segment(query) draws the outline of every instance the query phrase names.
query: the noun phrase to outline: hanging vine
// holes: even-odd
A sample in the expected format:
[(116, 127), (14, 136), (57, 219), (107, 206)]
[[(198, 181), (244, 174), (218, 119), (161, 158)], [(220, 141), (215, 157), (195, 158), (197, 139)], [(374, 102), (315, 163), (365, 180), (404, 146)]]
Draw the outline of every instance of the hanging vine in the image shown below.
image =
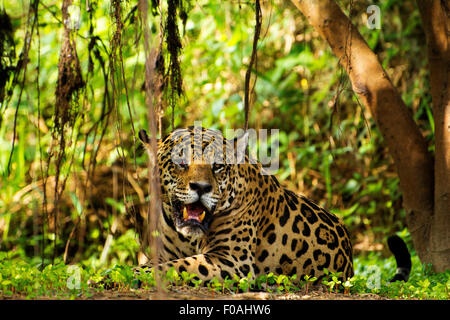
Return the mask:
[[(255, 65), (256, 65), (257, 61), (257, 49), (258, 41), (260, 36), (261, 30), (262, 13), (259, 0), (255, 0), (255, 25), (253, 41), (252, 50), (250, 61), (245, 75), (244, 102), (245, 121), (244, 126), (244, 130), (248, 130), (248, 121), (250, 104), (249, 99), (250, 101), (250, 82), (252, 70)], [(256, 84), (256, 78), (255, 81)]]
[(68, 163), (68, 170), (70, 170), (75, 152), (73, 152), (71, 159), (66, 159), (66, 151), (67, 141), (71, 144), (74, 137), (75, 123), (80, 113), (79, 106), (79, 95), (80, 91), (84, 86), (84, 82), (82, 78), (81, 68), (77, 53), (76, 46), (74, 29), (69, 15), (68, 8), (72, 4), (72, 0), (64, 0), (61, 9), (64, 24), (63, 29), (63, 36), (58, 65), (58, 77), (55, 95), (56, 97), (53, 122), (52, 135), (52, 143), (47, 162), (47, 172), (46, 177), (48, 177), (53, 157), (54, 159), (55, 175), (55, 181), (53, 190), (54, 194), (54, 204), (51, 214), (54, 235), (53, 242), (53, 261), (57, 256), (58, 218), (60, 214), (60, 210), (59, 206), (61, 197), (65, 189), (66, 182), (69, 175), (65, 175), (61, 181), (61, 170), (64, 163)]

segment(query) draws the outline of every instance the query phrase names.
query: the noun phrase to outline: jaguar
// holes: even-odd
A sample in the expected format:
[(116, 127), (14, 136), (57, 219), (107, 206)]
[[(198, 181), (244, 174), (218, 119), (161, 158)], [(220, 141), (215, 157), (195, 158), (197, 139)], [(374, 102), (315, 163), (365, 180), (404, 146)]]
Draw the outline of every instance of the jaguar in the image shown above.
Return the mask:
[[(297, 274), (300, 278), (305, 275), (321, 278), (325, 275), (326, 270), (340, 274), (343, 280), (353, 276), (352, 246), (349, 234), (341, 219), (304, 196), (297, 194), (283, 186), (274, 175), (268, 174), (260, 163), (251, 159), (245, 150), (248, 143), (248, 133), (233, 139), (225, 139), (219, 131), (193, 126), (174, 131), (158, 142), (157, 159), (160, 177), (162, 210), (158, 222), (160, 249), (158, 261), (151, 261), (136, 268), (135, 272), (147, 271), (149, 267), (157, 265), (162, 269), (174, 268), (180, 273), (184, 271), (195, 274), (205, 282), (214, 278), (219, 280), (232, 279), (234, 274), (244, 278), (249, 275), (253, 278), (269, 273), (291, 275)], [(150, 140), (145, 130), (139, 130), (139, 137), (146, 149), (150, 151)], [(408, 276), (409, 268), (398, 268), (397, 279)], [(390, 242), (395, 248), (405, 243), (395, 238)]]

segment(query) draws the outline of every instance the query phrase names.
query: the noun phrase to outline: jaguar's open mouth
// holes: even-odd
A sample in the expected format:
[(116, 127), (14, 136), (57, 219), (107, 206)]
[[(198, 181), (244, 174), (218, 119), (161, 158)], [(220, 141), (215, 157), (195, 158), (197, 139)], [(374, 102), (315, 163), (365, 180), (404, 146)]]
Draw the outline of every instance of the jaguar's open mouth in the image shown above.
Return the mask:
[(212, 211), (208, 210), (208, 208), (203, 205), (201, 201), (197, 201), (190, 204), (186, 204), (179, 202), (173, 205), (174, 218), (177, 230), (186, 236), (203, 235), (207, 233), (210, 221), (212, 217)]
[(190, 220), (194, 220), (200, 223), (204, 220), (206, 213), (207, 209), (199, 202), (195, 202), (197, 203), (189, 204), (183, 206), (183, 220), (186, 221)]

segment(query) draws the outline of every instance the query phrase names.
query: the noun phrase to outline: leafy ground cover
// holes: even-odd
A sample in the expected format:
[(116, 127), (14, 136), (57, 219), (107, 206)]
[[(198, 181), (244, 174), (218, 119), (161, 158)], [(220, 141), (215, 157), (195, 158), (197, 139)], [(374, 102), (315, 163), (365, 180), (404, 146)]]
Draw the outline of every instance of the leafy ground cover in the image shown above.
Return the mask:
[[(395, 261), (391, 258), (385, 259), (377, 252), (355, 258), (355, 276), (344, 282), (338, 280), (339, 274), (328, 272), (326, 277), (318, 281), (315, 277), (306, 277), (300, 279), (295, 276), (267, 274), (252, 280), (250, 274), (246, 277), (235, 276), (223, 282), (214, 280), (206, 284), (195, 279), (195, 275), (184, 272), (179, 273), (172, 269), (160, 276), (161, 290), (156, 289), (156, 279), (154, 271), (134, 277), (132, 267), (125, 265), (115, 265), (110, 268), (96, 268), (85, 265), (66, 265), (59, 260), (42, 268), (40, 263), (24, 258), (20, 253), (8, 252), (0, 252), (0, 298), (5, 299), (178, 299), (422, 299), (433, 299), (446, 300), (450, 299), (450, 271), (443, 273), (433, 273), (429, 267), (421, 264), (417, 257), (413, 255), (413, 267), (410, 279), (407, 283), (401, 282), (386, 284), (395, 271)], [(108, 275), (108, 280), (97, 284)], [(140, 280), (141, 286), (137, 287)]]

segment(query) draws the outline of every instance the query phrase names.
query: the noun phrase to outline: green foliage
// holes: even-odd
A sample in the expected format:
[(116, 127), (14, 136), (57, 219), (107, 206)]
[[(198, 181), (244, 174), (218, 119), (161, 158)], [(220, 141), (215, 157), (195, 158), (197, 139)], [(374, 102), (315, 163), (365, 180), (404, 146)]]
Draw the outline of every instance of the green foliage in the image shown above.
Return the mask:
[[(433, 273), (429, 265), (422, 265), (416, 255), (412, 255), (412, 268), (408, 282), (401, 282), (387, 283), (395, 273), (395, 260), (392, 256), (387, 259), (381, 259), (380, 255), (372, 253), (366, 257), (357, 257), (355, 260), (355, 275), (351, 280), (352, 287), (350, 289), (351, 293), (370, 292), (396, 299), (450, 299), (449, 291), (450, 287), (450, 269), (442, 273)], [(372, 280), (380, 280), (377, 283)]]
[(312, 276), (308, 275), (306, 275), (303, 277), (306, 283), (305, 287), (305, 291), (307, 295), (309, 291), (310, 284), (315, 282), (316, 280), (317, 282), (317, 277)]
[[(115, 290), (128, 290), (138, 288), (139, 283), (142, 290), (153, 290), (156, 285), (155, 273), (153, 268), (135, 275), (131, 266), (125, 265), (115, 265), (111, 268), (105, 269), (99, 269), (93, 268), (86, 264), (72, 265), (66, 265), (60, 261), (46, 266), (42, 269), (42, 265), (27, 260), (22, 253), (12, 253), (0, 252), (0, 295), (18, 295), (25, 298), (50, 297), (68, 299), (80, 297), (89, 297), (108, 288)], [(422, 266), (417, 257), (413, 255), (413, 267), (409, 282), (398, 282), (387, 284), (395, 272), (395, 263), (393, 258), (384, 259), (378, 254), (372, 254), (364, 258), (355, 259), (355, 276), (345, 281), (340, 280), (341, 272), (334, 273), (324, 269), (325, 275), (320, 282), (327, 287), (330, 294), (361, 295), (373, 293), (393, 299), (435, 299), (450, 300), (450, 271), (442, 273), (431, 273), (429, 266)], [(209, 291), (224, 294), (235, 294), (240, 292), (259, 291), (265, 291), (274, 294), (282, 294), (293, 293), (308, 294), (316, 287), (317, 277), (305, 276), (301, 279), (295, 275), (289, 276), (270, 273), (253, 278), (250, 272), (245, 278), (234, 275), (232, 279), (227, 278), (222, 282), (215, 278), (205, 283), (194, 274), (185, 272), (178, 273), (174, 268), (170, 268), (167, 272), (158, 274), (166, 291), (182, 286), (186, 288), (200, 289), (204, 284)]]
[[(130, 265), (137, 265), (136, 253), (139, 248), (133, 205), (147, 201), (146, 170), (147, 159), (135, 138), (133, 129), (148, 128), (147, 107), (144, 94), (145, 62), (140, 21), (134, 2), (122, 2), (123, 19), (121, 58), (114, 57), (113, 46), (117, 24), (113, 21), (110, 1), (80, 2), (80, 26), (74, 38), (86, 86), (76, 99), (78, 116), (73, 130), (67, 130), (66, 153), (59, 171), (47, 162), (52, 156), (55, 99), (62, 26), (60, 4), (47, 0), (39, 2), (37, 31), (32, 35), (28, 66), (23, 88), (16, 86), (11, 93), (9, 104), (0, 104), (0, 250), (21, 252), (17, 267), (23, 268), (25, 282), (20, 283), (14, 278), (20, 274), (10, 255), (1, 266), (2, 293), (30, 292), (30, 296), (52, 294), (50, 287), (35, 284), (52, 274), (64, 273), (61, 260), (82, 265), (83, 279), (98, 279), (100, 269), (115, 265), (123, 266), (108, 270), (113, 278), (131, 287)], [(249, 123), (251, 128), (280, 129), (280, 168), (276, 174), (284, 184), (326, 206), (343, 219), (355, 241), (361, 234), (380, 242), (385, 235), (404, 229), (405, 219), (399, 183), (391, 157), (373, 120), (352, 92), (350, 83), (327, 45), (289, 2), (275, 0), (264, 3), (262, 36), (258, 46), (257, 79)], [(183, 47), (180, 57), (184, 96), (177, 101), (174, 114), (166, 105), (170, 97), (163, 101), (162, 135), (171, 131), (170, 119), (174, 116), (175, 127), (191, 125), (201, 119), (203, 126), (222, 130), (243, 127), (243, 76), (251, 53), (254, 9), (246, 2), (200, 0), (189, 8), (186, 23), (180, 32)], [(369, 30), (364, 23), (366, 6), (375, 2), (353, 2), (352, 21), (379, 58), (433, 149), (434, 129), (426, 56), (419, 14), (414, 5), (407, 1), (393, 0), (375, 3), (382, 9), (383, 22), (381, 30)], [(379, 293), (401, 297), (446, 298), (448, 283), (434, 275), (426, 282), (418, 269), (406, 285), (392, 284), (387, 291), (377, 289)], [(294, 279), (272, 275), (260, 276), (253, 281), (251, 277), (227, 279), (221, 288), (217, 281), (209, 284), (214, 291), (233, 292), (261, 289), (279, 293), (295, 291)], [(27, 27), (27, 5), (12, 1), (2, 3), (11, 20), (15, 50), (8, 52), (8, 65), (17, 62), (22, 51)], [(380, 258), (369, 256), (354, 278), (340, 284), (332, 277), (326, 280), (330, 291), (365, 292), (368, 274), (365, 265), (380, 265)], [(169, 287), (188, 283), (198, 287), (204, 284), (192, 275), (172, 273), (166, 281)], [(55, 204), (54, 180), (57, 175), (68, 180), (60, 199), (58, 219), (50, 215)], [(158, 48), (160, 15), (149, 15), (153, 48)], [(150, 287), (154, 287), (154, 276), (152, 272), (138, 276)], [(316, 278), (304, 278), (307, 293)], [(348, 12), (350, 0), (338, 2)], [(45, 180), (48, 208), (43, 207)], [(394, 273), (392, 261), (387, 267), (386, 275)], [(15, 130), (16, 136), (14, 153), (10, 155)], [(53, 267), (39, 271), (38, 263)], [(11, 173), (7, 169), (11, 155)], [(85, 185), (92, 178), (93, 186)]]
[(79, 268), (80, 286), (70, 289), (71, 273), (67, 266), (60, 261), (46, 266), (42, 270), (41, 265), (34, 265), (27, 262), (22, 258), (16, 257), (10, 253), (0, 252), (0, 294), (5, 295), (15, 295), (13, 294), (23, 295), (27, 298), (32, 298), (44, 296), (66, 298), (76, 298), (80, 292), (86, 292), (88, 297), (92, 294), (87, 292), (88, 286), (86, 281), (91, 275), (91, 270), (88, 268), (85, 269)]
[(329, 287), (329, 290), (331, 294), (333, 290), (333, 288), (335, 288), (337, 294), (338, 290), (338, 289), (342, 283), (342, 281), (338, 279), (341, 277), (342, 273), (343, 272), (339, 272), (333, 273), (335, 272), (329, 272), (326, 268), (324, 269), (325, 277), (322, 281), (322, 283)]

